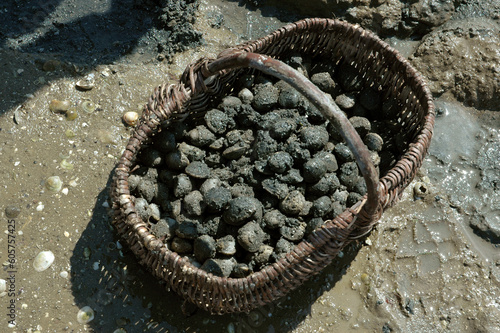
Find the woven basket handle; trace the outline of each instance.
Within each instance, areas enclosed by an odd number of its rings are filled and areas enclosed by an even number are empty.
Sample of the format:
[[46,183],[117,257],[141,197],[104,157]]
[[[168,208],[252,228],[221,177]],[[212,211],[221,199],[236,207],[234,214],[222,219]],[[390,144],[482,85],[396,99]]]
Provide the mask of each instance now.
[[225,54],[216,59],[209,62],[201,70],[206,82],[210,81],[212,76],[231,69],[246,67],[254,68],[284,81],[288,83],[303,95],[331,122],[337,127],[353,154],[366,182],[368,195],[367,200],[364,206],[365,212],[371,216],[376,214],[380,200],[380,195],[378,186],[379,182],[379,178],[376,170],[371,160],[369,152],[357,132],[344,114],[334,102],[326,97],[324,93],[303,75],[284,63],[273,58],[264,55],[248,52],[234,51]]

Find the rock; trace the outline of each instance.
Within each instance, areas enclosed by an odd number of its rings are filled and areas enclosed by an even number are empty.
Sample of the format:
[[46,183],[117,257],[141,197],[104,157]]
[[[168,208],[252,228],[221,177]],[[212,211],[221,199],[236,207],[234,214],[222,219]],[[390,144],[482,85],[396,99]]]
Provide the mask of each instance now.
[[307,162],[310,158],[311,155],[309,150],[302,147],[301,147],[300,143],[296,141],[292,141],[285,147],[285,151],[289,153],[292,157],[294,160],[296,164],[300,165]]
[[313,83],[319,88],[323,91],[330,94],[334,93],[336,88],[336,84],[329,73],[327,72],[320,72],[322,73],[317,73],[312,75],[311,78],[311,82]]
[[271,170],[277,173],[281,174],[287,171],[292,167],[293,163],[293,159],[290,154],[286,153],[288,152],[279,151],[271,155],[268,160],[268,165]]
[[291,185],[299,184],[303,181],[303,177],[301,175],[299,170],[295,169],[290,169],[287,174],[278,175],[277,179],[282,182],[286,184],[293,184]]
[[383,139],[378,134],[374,133],[368,133],[364,138],[363,140],[369,150],[377,152],[381,151],[383,147]]
[[309,126],[301,129],[300,134],[301,141],[304,147],[312,151],[321,150],[325,146],[329,139],[329,136],[327,131],[324,127],[320,126]]
[[274,249],[271,246],[267,245],[262,245],[257,252],[253,253],[250,258],[250,266],[259,269],[264,266],[268,264]]
[[238,97],[234,96],[227,96],[225,97],[224,97],[219,107],[223,109],[224,108],[231,108],[233,109],[242,104],[242,102]]
[[233,256],[236,252],[236,242],[235,238],[231,235],[228,235],[221,238],[217,239],[216,244],[216,249],[217,253],[224,255]]
[[270,229],[276,229],[284,225],[285,223],[286,216],[281,213],[280,211],[275,209],[275,210],[268,211],[265,215],[264,214],[263,220],[265,227],[269,228]]
[[337,161],[335,157],[332,153],[325,151],[320,151],[314,155],[314,158],[317,158],[323,160],[326,168],[327,173],[328,172],[334,172],[338,170],[338,166]]
[[223,134],[226,130],[229,122],[229,118],[228,117],[225,113],[221,111],[216,109],[213,109],[206,112],[204,118],[207,126],[213,133],[218,134]]
[[242,196],[250,197],[254,197],[254,193],[253,188],[247,185],[248,184],[239,183],[235,183],[231,188],[231,193],[232,197],[236,198],[237,197],[244,197]]
[[344,144],[340,143],[336,145],[335,144],[334,153],[338,161],[341,163],[351,162],[354,161],[354,157],[350,149]]
[[187,174],[192,177],[198,179],[205,179],[209,177],[210,175],[210,168],[203,162],[199,161],[195,161],[191,163],[185,168],[186,175]]
[[221,181],[217,178],[210,178],[206,180],[203,183],[200,187],[200,192],[205,196],[208,192],[210,190],[213,188],[216,188],[221,186]]
[[207,272],[217,276],[224,277],[229,277],[236,263],[235,258],[229,259],[209,259],[204,262],[201,268]]
[[173,251],[179,254],[185,254],[192,253],[193,249],[193,245],[192,245],[191,241],[179,237],[175,237],[172,241],[170,247]]
[[191,130],[188,132],[188,136],[192,144],[198,147],[203,147],[209,145],[214,142],[216,138],[214,134],[203,125],[200,125],[195,128]]
[[232,276],[236,278],[242,278],[248,276],[252,271],[248,266],[248,265],[243,263],[239,263],[235,265],[233,269]]
[[295,245],[291,242],[284,238],[280,238],[277,243],[274,249],[274,253],[273,256],[276,260],[278,260],[282,258],[293,249]]
[[178,198],[181,198],[190,193],[192,189],[192,185],[191,181],[187,175],[185,174],[179,174],[178,176],[174,177],[173,184],[173,191],[174,195]]
[[457,99],[465,104],[479,109],[500,110],[500,64],[500,55],[497,51],[500,44],[500,27],[496,21],[485,18],[452,21],[428,34],[424,39],[410,59],[412,63],[427,79],[429,88],[436,96],[449,92]]
[[313,183],[318,181],[326,174],[327,170],[326,164],[324,160],[318,157],[314,157],[305,163],[303,167],[303,172],[302,174],[306,182]]
[[284,226],[280,227],[280,233],[283,237],[284,238],[290,241],[297,241],[301,240],[304,236],[306,228],[306,223],[294,218],[286,218]]
[[153,181],[145,179],[142,179],[139,183],[137,187],[137,191],[139,195],[140,196],[145,199],[149,202],[151,202],[153,198],[157,196],[158,192],[158,184]]
[[147,148],[141,152],[139,157],[142,162],[145,166],[152,167],[156,168],[161,166],[163,163],[163,156],[158,150],[149,148]]
[[340,182],[335,173],[326,173],[317,183],[309,185],[307,188],[308,193],[315,196],[320,196],[332,194],[340,187]]
[[307,224],[306,231],[307,234],[310,234],[315,230],[320,227],[324,224],[324,222],[323,218],[319,217],[313,217],[315,218],[311,218]]
[[[14,219],[18,217],[21,211],[19,207],[15,205],[8,205],[7,207],[6,205],[4,212],[5,212],[5,216],[9,219]],[[130,182],[130,177],[129,179],[129,184]]]
[[300,93],[298,92],[292,87],[288,84],[283,81],[281,81],[277,83],[277,85],[280,89],[280,91],[278,99],[279,105],[283,107],[284,108],[296,108],[299,104],[301,97]]
[[263,245],[266,238],[266,234],[261,228],[257,222],[249,222],[239,229],[237,238],[238,242],[246,251],[251,252],[257,252],[262,245]]
[[270,136],[268,131],[261,131],[260,129],[257,133],[257,137],[253,146],[253,154],[255,159],[262,160],[266,159],[269,156],[277,151],[277,142]]
[[348,162],[344,164],[343,164],[341,168],[340,167],[340,172],[338,177],[340,181],[341,184],[346,186],[348,189],[352,189],[357,179],[359,174],[357,164],[354,162]]
[[211,236],[207,235],[202,235],[195,239],[193,252],[196,258],[199,262],[203,262],[208,259],[215,257],[216,251],[216,245],[215,241]]
[[147,200],[143,198],[136,198],[135,201],[134,205],[138,215],[145,223],[149,220],[149,205]]
[[207,207],[210,212],[219,212],[225,209],[231,199],[231,191],[225,188],[221,187],[213,187],[206,192],[204,196],[204,202],[206,203]]
[[254,98],[252,102],[252,106],[258,111],[266,111],[270,109],[278,103],[279,93],[279,89],[270,83],[268,84],[259,84],[255,85],[254,90]]
[[281,211],[285,214],[290,215],[297,215],[302,212],[306,203],[305,197],[302,193],[296,190],[290,192],[286,198],[280,202],[279,206]]
[[238,159],[244,155],[247,151],[249,149],[248,145],[242,142],[238,142],[238,143],[230,147],[229,147],[222,152],[222,156],[226,159],[230,160],[234,160]]
[[252,220],[259,222],[262,218],[263,213],[262,209],[262,205],[257,199],[250,197],[239,197],[231,200],[227,209],[223,214],[224,221],[229,224],[238,226],[243,224],[247,221]]
[[203,195],[198,191],[192,191],[184,197],[183,202],[183,208],[188,215],[195,216],[201,216],[203,213],[205,209],[205,203],[203,200]]

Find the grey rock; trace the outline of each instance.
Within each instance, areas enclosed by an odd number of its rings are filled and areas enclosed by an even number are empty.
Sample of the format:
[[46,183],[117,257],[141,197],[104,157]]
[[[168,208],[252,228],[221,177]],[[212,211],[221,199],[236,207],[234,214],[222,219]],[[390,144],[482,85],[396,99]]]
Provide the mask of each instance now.
[[322,217],[326,215],[331,212],[332,207],[332,203],[329,197],[327,196],[322,196],[313,202],[313,205],[310,212],[313,216],[314,217]]
[[205,158],[206,154],[205,151],[197,147],[188,144],[184,142],[183,142],[179,144],[178,149],[179,151],[187,157],[190,162],[197,161],[201,161]]
[[216,109],[213,109],[206,112],[204,118],[207,126],[213,133],[218,134],[223,134],[226,130],[229,122],[229,118],[228,117],[225,113],[221,111]]
[[276,244],[274,251],[273,257],[277,260],[284,258],[286,254],[290,252],[294,247],[295,245],[291,242],[284,238],[280,238]]
[[231,199],[231,191],[225,188],[221,187],[213,187],[206,192],[204,196],[204,200],[206,204],[209,211],[212,212],[217,212],[221,211],[225,209]]
[[238,94],[239,99],[245,104],[251,104],[254,98],[254,96],[252,92],[248,89],[247,88],[243,88]]
[[342,163],[350,162],[354,161],[354,156],[351,151],[345,144],[341,143],[335,145],[334,152],[338,162]]
[[356,117],[353,117],[349,118],[349,120],[362,139],[370,132],[371,128],[371,124],[369,120],[367,118],[355,116]]
[[277,83],[277,85],[280,90],[278,100],[278,102],[281,107],[288,108],[294,108],[298,107],[301,97],[300,93],[288,84],[283,81],[281,81]]
[[183,202],[183,207],[185,211],[188,215],[195,216],[201,216],[203,213],[205,209],[205,203],[203,200],[203,196],[200,192],[196,190],[191,192],[184,197]]
[[162,165],[164,161],[163,156],[158,150],[150,148],[146,148],[140,153],[140,157],[139,157],[141,161],[145,166],[152,167],[158,167]]
[[158,191],[158,187],[157,183],[154,182],[149,180],[141,180],[137,187],[137,191],[139,195],[140,196],[145,199],[149,202],[151,202],[154,197],[157,196]]
[[301,142],[303,143],[304,147],[312,151],[320,150],[324,148],[329,139],[329,136],[327,131],[324,127],[320,126],[309,126],[301,129],[300,134]]
[[192,144],[198,147],[203,147],[209,145],[215,141],[216,139],[215,135],[203,125],[198,125],[197,127],[193,129],[188,132],[188,136]]
[[299,170],[295,169],[291,169],[285,174],[278,175],[277,179],[286,184],[290,184],[294,185],[299,184],[304,180]]
[[256,198],[248,197],[239,197],[231,200],[227,209],[223,214],[223,218],[225,222],[229,224],[238,226],[243,224],[247,221],[252,220],[260,222],[263,214],[262,205]]
[[277,142],[270,135],[268,131],[258,130],[255,142],[253,146],[253,154],[255,159],[259,159],[261,160],[265,159],[269,156],[277,151]]
[[222,255],[233,256],[236,252],[236,242],[235,238],[231,235],[227,235],[223,237],[218,239],[217,239],[215,247],[216,247],[217,254],[218,253]]
[[187,175],[185,174],[179,174],[178,176],[174,177],[173,186],[173,192],[175,197],[179,198],[183,197],[189,193],[190,193],[192,189],[192,185],[191,181]]
[[357,164],[354,162],[349,162],[345,163],[341,166],[340,171],[338,178],[339,178],[341,184],[346,186],[349,190],[352,190],[357,179],[359,174]]
[[252,273],[252,271],[247,264],[243,263],[239,263],[234,266],[231,276],[237,278],[242,278],[247,276]]
[[240,142],[237,143],[233,145],[234,146],[229,147],[222,152],[222,156],[226,159],[231,160],[239,159],[241,157],[248,151],[249,147],[246,143]]
[[297,190],[292,190],[285,199],[281,201],[279,205],[280,209],[284,214],[289,215],[297,215],[302,212],[306,203],[305,197],[302,193]]
[[297,125],[295,121],[292,119],[280,119],[273,123],[273,124],[270,129],[270,135],[277,140],[283,140],[289,137],[295,130]]
[[307,224],[306,230],[306,234],[311,234],[313,231],[322,226],[325,222],[322,217],[313,217],[315,218],[311,218]]
[[210,175],[210,168],[204,162],[198,161],[194,161],[188,165],[185,169],[186,174],[187,174],[192,177],[198,179],[205,179],[209,177]]
[[144,222],[147,222],[149,219],[149,205],[146,199],[142,198],[136,198],[135,201],[134,205],[138,215]]
[[314,158],[318,158],[323,160],[325,163],[326,168],[327,172],[334,172],[338,170],[338,166],[337,161],[335,157],[335,155],[327,151],[320,151],[314,155]]
[[342,95],[338,95],[335,99],[335,103],[339,106],[340,109],[347,111],[351,109],[355,106],[355,99],[354,95],[350,94],[340,94]]
[[249,222],[239,229],[237,238],[238,242],[246,251],[251,252],[257,252],[262,245],[263,245],[266,238],[266,233],[262,229],[257,222],[251,221],[253,222]]
[[314,157],[305,163],[303,167],[303,172],[302,174],[306,182],[313,183],[318,181],[326,174],[327,170],[326,163],[322,158]]
[[224,97],[219,107],[223,109],[224,108],[234,108],[242,104],[242,102],[239,97],[233,96],[228,96]]
[[253,253],[250,258],[250,266],[259,269],[267,265],[269,262],[274,249],[271,246],[267,245],[262,245],[257,252]]
[[172,241],[170,245],[170,248],[175,252],[179,254],[185,254],[192,253],[193,249],[193,245],[192,242],[186,239],[178,237],[175,237]]
[[312,184],[307,187],[307,193],[316,196],[320,196],[333,194],[340,186],[340,182],[338,178],[335,173],[326,173],[316,184]]
[[254,193],[253,188],[243,183],[235,183],[231,188],[231,193],[232,197],[236,198],[239,197],[245,197],[243,196],[249,197],[253,197]]
[[153,234],[157,237],[161,239],[170,240],[175,234],[175,229],[176,229],[178,225],[177,221],[171,218],[164,218],[166,219],[161,219],[156,223],[151,226],[151,230]]
[[362,199],[362,195],[361,195],[358,193],[354,192],[350,192],[347,198],[347,199],[346,203],[347,207],[351,207],[355,204]]
[[302,147],[298,141],[292,141],[285,147],[285,151],[289,153],[293,158],[295,163],[300,165],[306,162],[310,159],[311,155],[309,150]]
[[194,221],[189,220],[185,220],[181,222],[180,221],[178,227],[176,230],[176,235],[179,237],[186,239],[193,239],[197,238],[199,234],[197,229],[198,225],[199,224]]
[[214,258],[216,253],[216,244],[215,239],[208,235],[202,235],[194,240],[194,247],[193,251],[194,255],[199,262],[203,262],[210,258]]
[[209,190],[213,188],[220,187],[221,185],[221,181],[217,178],[207,178],[200,187],[200,192],[205,196]]

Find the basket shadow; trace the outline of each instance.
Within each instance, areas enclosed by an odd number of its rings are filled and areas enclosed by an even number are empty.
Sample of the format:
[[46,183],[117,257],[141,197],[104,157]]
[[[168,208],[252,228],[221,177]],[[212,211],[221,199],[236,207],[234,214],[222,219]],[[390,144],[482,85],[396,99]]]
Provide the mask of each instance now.
[[[71,259],[71,285],[74,301],[79,308],[89,306],[95,311],[95,318],[87,324],[97,332],[112,332],[120,327],[129,332],[222,332],[233,329],[237,332],[289,332],[298,326],[311,312],[311,306],[322,294],[332,289],[345,273],[348,266],[356,256],[361,246],[357,243],[352,243],[344,249],[342,258],[336,261],[287,296],[273,303],[247,313],[228,314],[220,316],[212,315],[202,310],[195,311],[190,317],[186,317],[181,310],[183,299],[172,291],[168,291],[164,282],[159,281],[142,266],[126,246],[121,247],[120,240],[111,225],[108,210],[103,206],[107,202],[108,194],[107,190],[102,190],[95,203],[92,218],[76,244]],[[109,176],[108,185],[112,182]]]

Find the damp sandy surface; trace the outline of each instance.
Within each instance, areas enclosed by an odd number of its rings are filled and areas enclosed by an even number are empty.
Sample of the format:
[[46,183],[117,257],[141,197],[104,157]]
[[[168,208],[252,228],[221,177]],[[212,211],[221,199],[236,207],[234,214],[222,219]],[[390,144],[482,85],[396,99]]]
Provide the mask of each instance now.
[[[335,331],[372,332],[496,332],[500,326],[500,258],[498,243],[486,240],[474,226],[483,215],[498,219],[498,187],[487,187],[495,181],[498,160],[484,157],[499,142],[500,118],[498,113],[465,108],[451,98],[442,97],[436,103],[441,112],[436,121],[435,137],[422,170],[398,204],[386,211],[377,227],[367,239],[344,249],[342,257],[283,300],[247,314],[211,316],[201,311],[186,319],[180,311],[182,300],[147,273],[122,244],[109,223],[107,204],[110,175],[132,131],[121,120],[124,111],[137,111],[147,100],[153,88],[159,84],[173,82],[189,62],[203,56],[214,56],[228,46],[261,36],[286,23],[282,16],[250,10],[236,1],[202,1],[202,12],[234,12],[223,29],[215,29],[201,19],[198,24],[205,33],[206,45],[176,56],[171,64],[157,60],[154,54],[134,52],[109,64],[72,65],[68,60],[57,71],[40,70],[35,61],[57,59],[59,55],[48,53],[22,53],[4,48],[0,50],[0,106],[0,207],[0,261],[4,263],[1,278],[7,280],[7,294],[1,295],[0,332],[112,332],[120,327],[127,332],[327,332]],[[70,122],[63,115],[50,112],[48,106],[52,99],[68,100],[80,115]],[[33,259],[40,251],[53,251],[56,260],[46,271],[38,272],[33,269]],[[75,90],[75,83],[89,73],[95,76],[95,87],[88,91]],[[49,193],[43,182],[54,174],[61,178],[63,184],[61,192]],[[95,318],[87,324],[77,322],[78,309],[89,305],[95,312]],[[9,328],[7,307],[14,303],[16,327]],[[16,218],[6,217],[5,208],[11,205],[21,210]],[[92,101],[97,107],[93,113],[82,111],[83,101]],[[8,265],[8,240],[15,240],[10,249],[16,260],[13,266]],[[421,195],[415,198],[415,183]]]

